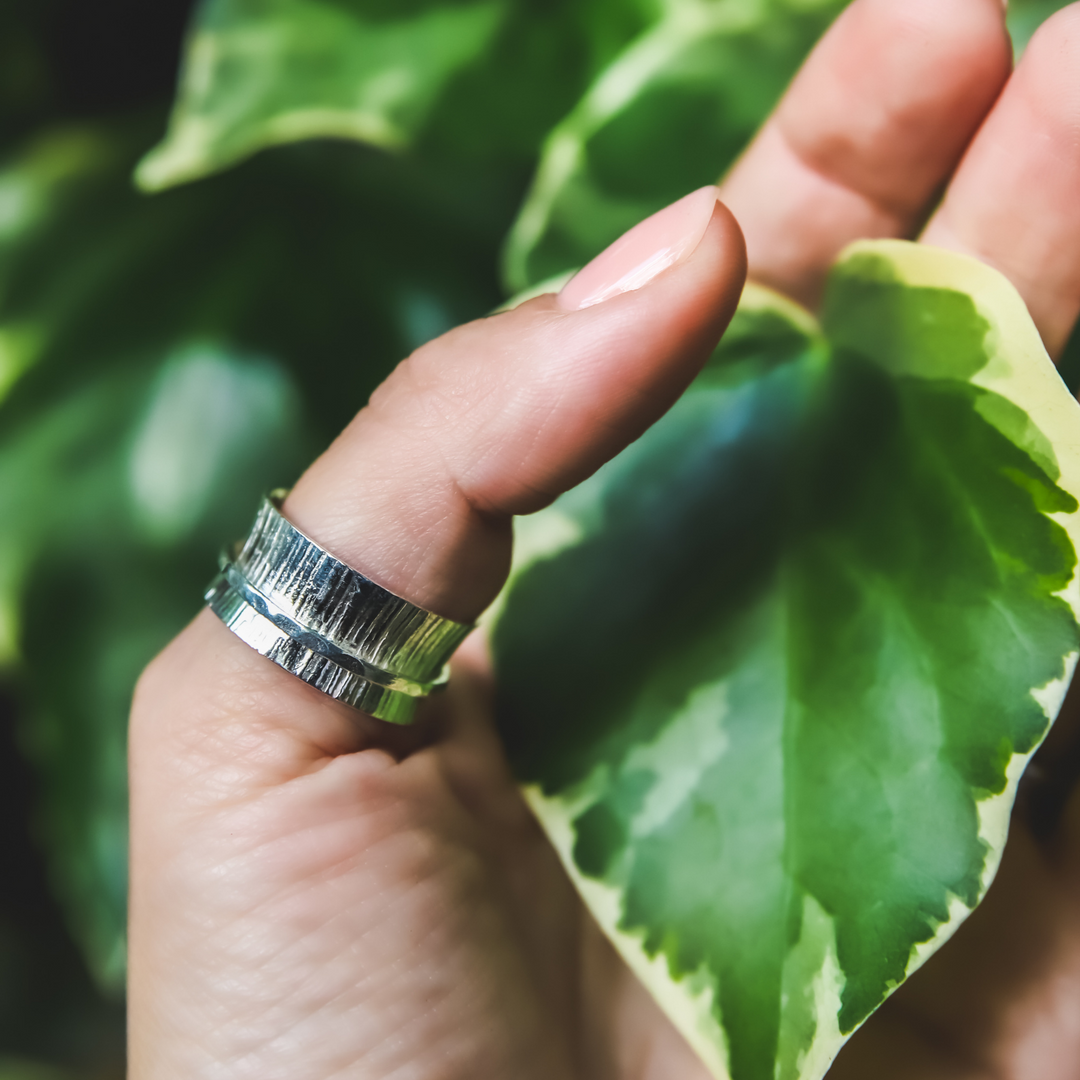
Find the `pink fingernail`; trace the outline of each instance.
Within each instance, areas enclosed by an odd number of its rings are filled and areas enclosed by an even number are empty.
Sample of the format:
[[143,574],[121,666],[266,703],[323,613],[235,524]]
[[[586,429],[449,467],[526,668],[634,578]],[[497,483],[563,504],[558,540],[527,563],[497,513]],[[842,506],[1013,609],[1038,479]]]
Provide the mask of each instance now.
[[710,221],[719,193],[715,186],[709,185],[691,193],[637,224],[596,257],[572,278],[558,295],[558,305],[565,310],[577,310],[594,305],[619,294],[639,289],[658,274],[692,252],[701,240]]

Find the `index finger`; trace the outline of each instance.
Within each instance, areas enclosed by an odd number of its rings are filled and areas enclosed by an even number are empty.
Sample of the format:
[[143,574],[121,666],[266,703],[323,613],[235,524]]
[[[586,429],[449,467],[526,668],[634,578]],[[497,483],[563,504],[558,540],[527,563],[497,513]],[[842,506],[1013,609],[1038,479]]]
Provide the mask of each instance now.
[[858,0],[843,13],[810,56],[770,120],[721,184],[722,195],[745,231],[750,276],[805,303],[814,304],[835,255],[851,241],[863,237],[912,237],[1009,75],[1012,53],[1000,0]]

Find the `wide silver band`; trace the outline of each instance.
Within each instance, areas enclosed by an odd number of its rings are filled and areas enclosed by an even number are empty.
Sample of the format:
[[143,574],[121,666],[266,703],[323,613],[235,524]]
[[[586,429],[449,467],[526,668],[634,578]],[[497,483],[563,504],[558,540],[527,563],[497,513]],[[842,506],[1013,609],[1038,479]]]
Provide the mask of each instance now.
[[447,661],[472,627],[445,619],[403,600],[339,560],[291,524],[279,511],[286,492],[277,490],[264,499],[247,540],[222,556],[221,571],[206,591],[207,604],[242,640],[275,663],[327,694],[380,719],[399,724],[410,723],[418,701],[447,680]]

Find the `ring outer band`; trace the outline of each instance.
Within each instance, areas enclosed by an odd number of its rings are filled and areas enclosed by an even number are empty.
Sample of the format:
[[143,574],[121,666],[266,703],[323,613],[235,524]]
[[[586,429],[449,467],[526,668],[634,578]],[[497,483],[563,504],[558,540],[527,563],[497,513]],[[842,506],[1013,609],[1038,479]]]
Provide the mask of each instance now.
[[208,607],[245,643],[292,674],[330,696],[379,719],[398,724],[409,724],[420,700],[447,682],[449,657],[473,627],[448,620],[405,601],[336,558],[290,523],[279,510],[286,492],[279,489],[264,499],[247,539],[221,558],[221,571],[204,594]]

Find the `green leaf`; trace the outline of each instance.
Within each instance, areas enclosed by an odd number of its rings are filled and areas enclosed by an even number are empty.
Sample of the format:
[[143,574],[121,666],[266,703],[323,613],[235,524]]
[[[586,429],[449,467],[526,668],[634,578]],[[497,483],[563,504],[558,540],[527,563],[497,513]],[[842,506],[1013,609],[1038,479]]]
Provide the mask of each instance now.
[[56,93],[55,76],[46,44],[48,38],[44,30],[56,16],[51,4],[37,0],[7,0],[0,8],[0,145],[27,123],[38,119]]
[[50,1064],[40,1063],[20,1058],[6,1057],[0,1057],[0,1080],[73,1080],[71,1074]]
[[136,179],[145,190],[159,189],[224,168],[267,146],[317,137],[352,138],[385,147],[401,147],[412,139],[450,78],[485,52],[505,15],[508,0],[411,0],[394,4],[355,0],[208,0],[201,9],[187,50],[179,99],[166,141],[142,161]]
[[768,114],[807,52],[848,0],[668,0],[665,17],[629,45],[600,75],[572,112],[549,134],[532,187],[509,238],[504,257],[504,277],[513,292],[574,266],[580,266],[639,220],[689,191],[716,180],[739,153]]
[[664,0],[416,0],[394,6],[378,0],[274,0],[257,5],[247,0],[212,0],[199,9],[187,49],[181,90],[167,140],[142,163],[137,176],[143,188],[157,189],[218,171],[266,146],[324,136],[347,137],[394,149],[429,139],[445,157],[532,166],[545,133],[572,107],[595,75],[627,42],[658,19]]
[[1080,393],[1080,319],[1074,326],[1058,362],[1058,370],[1063,380],[1074,395]]
[[1019,775],[1057,713],[1080,647],[1077,575],[1080,408],[1058,378],[1017,293],[994,271],[958,255],[882,240],[853,245],[832,272],[820,327],[796,306],[752,286],[708,368],[664,419],[594,477],[521,526],[516,571],[494,629],[500,728],[527,796],[599,923],[717,1077],[747,1080],[819,1078],[850,1033],[951,934],[984,894],[997,868]]
[[335,435],[404,354],[450,326],[490,310],[500,298],[492,266],[518,191],[496,180],[340,143],[277,150],[222,176],[147,199],[132,189],[129,171],[146,142],[151,122],[84,128],[49,134],[0,171],[0,564],[0,675],[18,683],[25,702],[23,740],[41,775],[43,831],[54,877],[73,929],[101,983],[119,988],[123,978],[126,871],[125,730],[131,692],[140,668],[197,612],[221,546],[242,534],[263,491],[292,481],[306,462]]
[[533,170],[543,141],[552,127],[573,108],[598,73],[631,41],[660,18],[667,0],[517,0],[482,59],[465,70],[451,83],[433,111],[423,137],[455,158],[465,156],[478,161],[513,161],[520,167]]
[[1006,17],[1008,26],[1013,42],[1015,57],[1019,58],[1033,34],[1044,21],[1057,11],[1068,5],[1072,0],[1009,0]]

